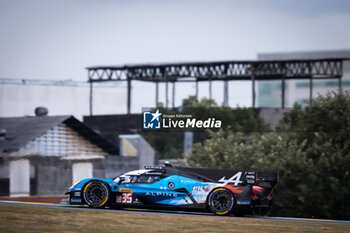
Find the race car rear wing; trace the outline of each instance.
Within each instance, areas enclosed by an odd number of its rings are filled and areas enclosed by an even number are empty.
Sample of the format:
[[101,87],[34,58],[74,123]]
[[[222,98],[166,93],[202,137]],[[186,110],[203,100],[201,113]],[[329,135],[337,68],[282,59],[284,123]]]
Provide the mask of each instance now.
[[278,178],[278,172],[274,171],[271,171],[266,174],[262,172],[257,172],[256,180],[259,181],[263,181],[272,183],[274,186],[277,182]]

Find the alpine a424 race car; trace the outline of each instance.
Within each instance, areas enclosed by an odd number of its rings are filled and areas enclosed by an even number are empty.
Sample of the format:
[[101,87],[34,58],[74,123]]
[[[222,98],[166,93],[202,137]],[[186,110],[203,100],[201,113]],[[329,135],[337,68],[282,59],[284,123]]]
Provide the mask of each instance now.
[[233,213],[237,215],[250,214],[268,214],[271,208],[273,196],[273,187],[277,181],[277,172],[271,172],[265,175],[260,172],[250,171],[240,171],[196,168],[174,167],[168,164],[163,167],[157,166],[146,166],[145,169],[132,171],[125,173],[113,179],[107,179],[93,178],[85,179],[71,186],[68,192],[70,204],[86,204],[90,207],[97,208],[102,208],[106,206],[118,208],[138,207],[145,208],[174,208],[196,210],[210,211],[218,215],[227,215]]

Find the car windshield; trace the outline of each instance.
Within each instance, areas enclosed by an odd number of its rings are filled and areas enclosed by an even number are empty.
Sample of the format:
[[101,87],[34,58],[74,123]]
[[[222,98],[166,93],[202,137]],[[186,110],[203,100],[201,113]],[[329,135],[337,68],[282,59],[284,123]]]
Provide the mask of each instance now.
[[136,180],[136,176],[134,175],[123,175],[125,174],[121,175],[115,178],[114,181],[117,183],[121,182],[122,183],[134,183]]
[[160,176],[150,175],[142,175],[138,177],[136,181],[138,183],[152,183],[159,180],[160,178]]
[[118,177],[113,180],[117,183],[121,182],[120,183],[122,184],[131,183],[153,183],[161,179],[159,175],[122,175]]

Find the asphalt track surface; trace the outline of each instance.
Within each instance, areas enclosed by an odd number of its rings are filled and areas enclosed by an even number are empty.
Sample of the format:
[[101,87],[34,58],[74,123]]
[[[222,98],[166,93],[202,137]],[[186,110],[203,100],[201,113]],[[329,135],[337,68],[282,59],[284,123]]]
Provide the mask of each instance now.
[[15,206],[29,206],[45,208],[56,209],[72,210],[89,211],[99,211],[120,213],[141,214],[165,215],[176,216],[187,216],[209,218],[219,218],[244,219],[258,220],[273,221],[282,221],[297,222],[316,223],[339,224],[343,224],[350,225],[350,221],[335,220],[321,219],[293,218],[283,217],[274,217],[252,216],[243,217],[223,216],[217,216],[213,214],[209,213],[195,212],[175,211],[142,209],[126,208],[128,209],[111,209],[107,208],[103,209],[95,209],[80,205],[80,206],[75,205],[59,204],[38,203],[34,202],[28,202],[6,201],[0,201],[0,205]]

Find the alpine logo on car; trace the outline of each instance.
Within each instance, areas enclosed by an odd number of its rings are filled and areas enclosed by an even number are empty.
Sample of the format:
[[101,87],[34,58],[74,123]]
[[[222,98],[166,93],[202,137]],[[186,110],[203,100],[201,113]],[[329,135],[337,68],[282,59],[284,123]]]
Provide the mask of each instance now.
[[177,197],[177,194],[176,193],[172,193],[156,192],[157,193],[153,192],[146,192],[145,195],[148,196],[160,196],[173,197]]

